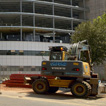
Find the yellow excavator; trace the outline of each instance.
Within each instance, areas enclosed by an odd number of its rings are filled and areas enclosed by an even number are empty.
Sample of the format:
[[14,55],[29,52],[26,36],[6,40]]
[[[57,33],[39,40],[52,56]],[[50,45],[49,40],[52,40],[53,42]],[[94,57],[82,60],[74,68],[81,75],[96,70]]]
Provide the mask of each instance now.
[[68,50],[67,48],[63,46],[59,46],[51,47],[49,48],[50,52],[50,54],[49,61],[42,61],[42,65],[41,76],[25,77],[25,82],[28,84],[32,85],[32,87],[35,93],[41,94],[50,93],[54,93],[60,88],[70,88],[71,93],[75,96],[78,97],[86,97],[90,95],[97,95],[98,93],[98,74],[93,73],[92,68],[91,60],[90,55],[90,48],[86,40],[80,42],[72,44],[71,47],[71,54],[70,54],[66,51]]

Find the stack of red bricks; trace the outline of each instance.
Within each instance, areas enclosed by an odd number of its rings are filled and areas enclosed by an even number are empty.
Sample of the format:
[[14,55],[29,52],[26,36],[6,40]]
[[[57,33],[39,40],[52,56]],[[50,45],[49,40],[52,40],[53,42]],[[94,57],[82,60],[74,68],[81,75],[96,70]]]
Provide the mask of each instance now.
[[[4,84],[9,87],[18,87],[31,88],[31,85],[25,85],[24,81],[24,77],[38,76],[42,76],[39,74],[11,74],[10,77],[10,79],[3,82],[3,84]],[[52,78],[54,77],[49,77],[45,76],[48,78]]]

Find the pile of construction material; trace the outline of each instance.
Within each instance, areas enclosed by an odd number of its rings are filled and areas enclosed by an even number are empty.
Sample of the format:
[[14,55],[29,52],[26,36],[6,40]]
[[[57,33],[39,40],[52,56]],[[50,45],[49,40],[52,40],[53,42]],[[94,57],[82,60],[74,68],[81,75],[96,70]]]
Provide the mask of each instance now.
[[[33,86],[29,85],[25,85],[24,81],[24,77],[38,76],[42,76],[39,74],[11,74],[9,80],[3,81],[3,85],[4,84],[9,87],[18,87],[31,88]],[[48,78],[54,78],[50,76],[49,77],[45,76]]]

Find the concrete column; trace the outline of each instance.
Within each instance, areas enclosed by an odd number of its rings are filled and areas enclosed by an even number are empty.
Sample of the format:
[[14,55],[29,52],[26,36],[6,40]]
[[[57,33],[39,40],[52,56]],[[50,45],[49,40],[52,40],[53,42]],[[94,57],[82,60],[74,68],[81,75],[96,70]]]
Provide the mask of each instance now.
[[33,25],[34,29],[33,27],[33,32],[34,40],[32,41],[35,41],[35,2],[33,2]]
[[20,39],[22,42],[22,0],[20,0],[20,14],[21,12],[20,17],[20,27],[21,25],[20,32]]
[[53,41],[55,44],[55,21],[54,14],[55,16],[54,9],[54,0],[52,0],[53,4],[53,8],[52,6],[53,10],[52,8],[53,12],[52,10],[53,18]]
[[85,0],[83,0],[83,4],[84,10],[84,20],[86,20],[86,16],[85,5],[86,5]]
[[71,28],[73,31],[73,18],[71,21]]
[[[73,8],[71,6],[71,18],[73,18]],[[71,4],[72,2],[72,0],[71,0]]]
[[1,40],[3,37],[2,36],[2,32],[1,32],[0,36]]
[[72,0],[70,0],[70,4],[72,5]]
[[[73,18],[73,9],[71,6],[71,18]],[[73,19],[71,21],[71,28],[73,31]],[[72,0],[70,0],[71,4],[72,6]]]

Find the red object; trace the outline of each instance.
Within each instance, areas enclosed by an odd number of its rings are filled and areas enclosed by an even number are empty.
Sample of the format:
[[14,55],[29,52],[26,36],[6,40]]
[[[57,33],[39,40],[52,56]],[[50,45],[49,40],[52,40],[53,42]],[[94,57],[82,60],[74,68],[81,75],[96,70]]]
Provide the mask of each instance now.
[[76,68],[76,71],[79,71],[79,68]]
[[47,70],[47,68],[43,67],[42,66],[42,70]]
[[[19,87],[30,88],[33,86],[29,85],[25,85],[24,82],[24,77],[27,76],[25,77],[38,76],[42,76],[41,74],[11,74],[10,76],[10,80],[7,80],[2,83],[9,87]],[[44,76],[45,77],[49,78],[47,79],[52,79],[56,77],[50,76]]]

